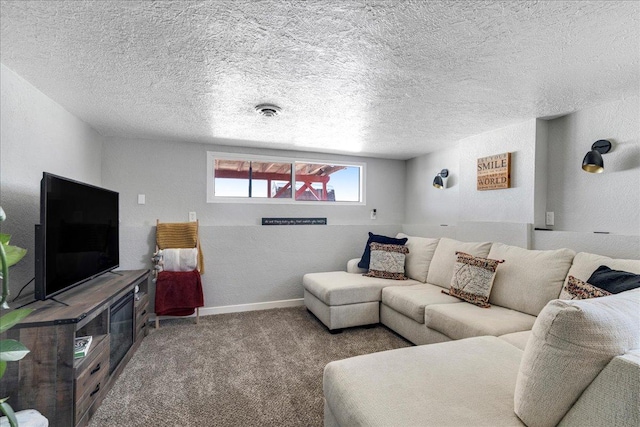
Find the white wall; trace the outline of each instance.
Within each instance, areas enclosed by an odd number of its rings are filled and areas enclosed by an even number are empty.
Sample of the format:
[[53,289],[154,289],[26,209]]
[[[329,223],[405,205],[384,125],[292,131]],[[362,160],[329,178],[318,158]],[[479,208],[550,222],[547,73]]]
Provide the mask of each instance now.
[[[547,210],[556,212],[554,230],[591,232],[602,231],[618,234],[640,235],[640,98],[636,96],[576,112],[549,122],[549,169]],[[597,139],[610,139],[614,145],[612,151],[602,156],[605,167],[603,174],[587,173],[581,170],[582,159]]]
[[[10,270],[12,299],[21,287],[34,276],[34,225],[40,222],[40,183],[43,171],[49,172],[81,181],[99,185],[101,181],[101,151],[102,139],[93,129],[70,113],[4,65],[0,65],[0,203],[9,218],[2,224],[2,233],[12,234],[12,243],[28,249],[28,255]],[[33,291],[33,284],[28,290]]]
[[[536,178],[543,183],[544,170],[536,171],[536,157],[545,153],[544,148],[537,150],[538,143],[546,142],[545,124],[539,124],[537,120],[533,120],[462,139],[456,146],[409,160],[406,167],[407,194],[405,204],[406,226],[413,224],[444,224],[455,225],[460,221],[526,223],[534,223],[537,211],[544,210],[544,205],[539,200],[544,194],[536,194],[535,187]],[[501,190],[477,191],[477,158],[504,153],[511,152],[511,188]],[[445,191],[435,189],[432,185],[433,179],[442,168],[448,168],[450,172],[448,187]],[[542,129],[541,133],[537,137],[537,129]],[[536,195],[539,201],[536,206]]]
[[[460,163],[459,221],[479,221],[525,223],[533,223],[535,215],[534,203],[535,179],[536,119],[528,121],[463,139],[459,144]],[[477,159],[507,152],[511,152],[511,188],[498,190],[484,191],[477,191]]]
[[[406,162],[406,186],[405,209],[405,220],[407,224],[421,224],[454,225],[458,222],[459,214],[458,203],[461,184],[460,180],[459,153],[458,147],[454,147],[411,159]],[[443,169],[449,169],[449,176],[446,190],[435,189],[432,184],[435,177]]]
[[[120,193],[121,215],[121,264],[123,268],[149,268],[153,250],[156,218],[166,222],[187,221],[189,211],[196,211],[199,220],[206,270],[202,278],[205,295],[205,306],[210,307],[264,302],[303,297],[302,275],[308,272],[344,269],[348,259],[360,256],[365,244],[368,230],[382,234],[394,234],[400,231],[404,216],[405,162],[401,161],[263,150],[231,150],[226,147],[170,141],[130,140],[110,139],[104,143],[103,170],[103,185]],[[367,180],[366,206],[253,204],[235,203],[206,203],[206,152],[224,150],[256,154],[366,163]],[[328,226],[261,226],[261,217],[327,217]],[[146,194],[146,205],[137,205],[137,194]],[[370,211],[377,208],[378,220],[370,220]]]

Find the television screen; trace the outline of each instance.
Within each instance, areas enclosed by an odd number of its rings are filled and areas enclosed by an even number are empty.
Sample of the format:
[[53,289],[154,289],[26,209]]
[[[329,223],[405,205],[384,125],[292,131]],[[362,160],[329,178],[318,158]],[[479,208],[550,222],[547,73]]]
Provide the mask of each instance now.
[[41,184],[41,221],[39,234],[40,264],[36,266],[36,299],[45,299],[71,287],[118,267],[119,263],[119,196],[116,192],[54,175],[44,172]]

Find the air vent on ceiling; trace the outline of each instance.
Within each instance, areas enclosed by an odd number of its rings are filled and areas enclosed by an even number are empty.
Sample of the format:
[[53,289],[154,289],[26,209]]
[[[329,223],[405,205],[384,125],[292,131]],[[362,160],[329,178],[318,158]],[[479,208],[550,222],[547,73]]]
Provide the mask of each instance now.
[[257,112],[262,115],[268,117],[272,117],[276,116],[280,113],[281,109],[281,108],[275,105],[271,104],[260,104],[255,107],[256,112]]

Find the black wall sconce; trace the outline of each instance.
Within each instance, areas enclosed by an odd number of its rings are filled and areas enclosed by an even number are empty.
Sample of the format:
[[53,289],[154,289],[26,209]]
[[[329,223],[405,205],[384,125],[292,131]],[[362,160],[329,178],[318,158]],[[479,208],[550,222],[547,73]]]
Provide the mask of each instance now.
[[434,187],[439,189],[443,189],[443,191],[446,187],[446,182],[449,175],[449,173],[448,169],[442,169],[440,173],[438,173],[434,179],[433,184]]
[[611,142],[608,140],[598,140],[591,145],[591,150],[585,156],[582,163],[582,169],[587,172],[594,173],[602,173],[604,169],[602,154],[606,154],[611,150],[612,146]]

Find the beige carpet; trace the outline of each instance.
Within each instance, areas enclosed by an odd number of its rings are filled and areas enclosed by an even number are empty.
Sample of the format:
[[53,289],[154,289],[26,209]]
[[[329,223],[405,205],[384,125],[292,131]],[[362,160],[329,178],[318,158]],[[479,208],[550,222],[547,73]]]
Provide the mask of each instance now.
[[151,330],[91,420],[90,427],[112,426],[322,426],[323,420],[322,376],[324,367],[328,362],[362,354],[409,346],[410,343],[381,325],[369,329],[353,328],[332,336],[324,326],[303,307],[289,308],[201,317],[197,326],[191,318],[164,320],[159,330]]

